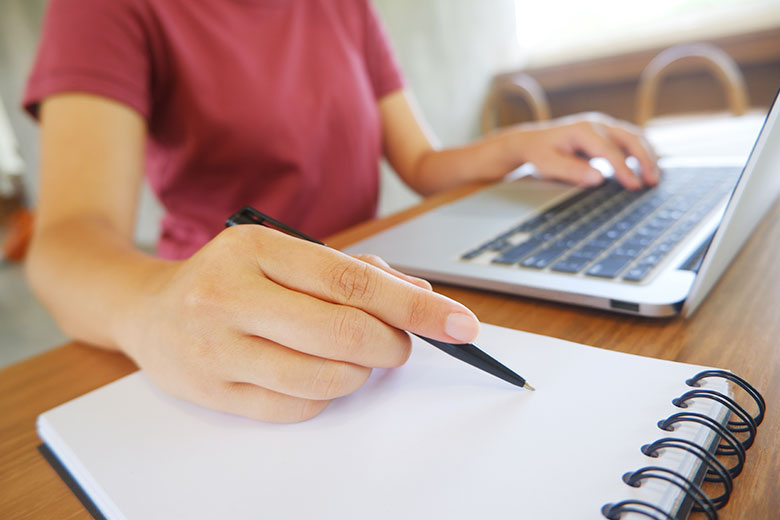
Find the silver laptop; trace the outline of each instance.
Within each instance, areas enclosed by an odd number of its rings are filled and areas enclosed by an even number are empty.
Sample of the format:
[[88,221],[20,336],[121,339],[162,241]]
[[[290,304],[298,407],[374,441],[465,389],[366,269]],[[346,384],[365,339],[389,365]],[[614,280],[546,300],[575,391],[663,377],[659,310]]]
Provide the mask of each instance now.
[[631,314],[659,317],[693,313],[734,257],[780,193],[780,102],[775,99],[746,163],[711,159],[662,159],[662,179],[657,187],[637,192],[625,190],[611,178],[597,188],[581,189],[528,176],[498,183],[476,193],[433,210],[346,248],[347,253],[374,253],[399,270],[435,281],[588,306]]

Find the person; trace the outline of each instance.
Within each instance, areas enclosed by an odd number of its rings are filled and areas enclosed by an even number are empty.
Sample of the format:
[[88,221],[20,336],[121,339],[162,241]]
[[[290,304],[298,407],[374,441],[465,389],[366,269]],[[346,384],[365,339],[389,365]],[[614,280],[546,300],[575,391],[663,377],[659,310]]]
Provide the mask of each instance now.
[[[239,226],[222,230],[224,219],[245,204],[253,206],[310,235],[321,237],[375,216],[379,157],[384,155],[404,182],[424,196],[468,182],[497,180],[524,163],[534,163],[541,176],[587,186],[602,182],[602,175],[588,164],[587,157],[604,157],[613,165],[616,177],[630,190],[657,183],[658,175],[650,149],[633,126],[599,115],[514,127],[461,147],[442,149],[429,136],[408,92],[382,27],[368,0],[113,0],[52,0],[47,10],[41,43],[23,104],[40,121],[41,163],[36,225],[27,264],[28,281],[67,334],[81,341],[126,353],[165,391],[208,407],[263,420],[285,422],[305,420],[319,414],[331,400],[353,392],[365,382],[373,368],[399,367],[410,355],[409,331],[448,342],[471,342],[480,325],[470,309],[432,291],[429,282],[399,273],[376,257],[353,257],[258,226]],[[136,249],[132,242],[138,192],[144,171],[166,211],[156,257]],[[626,155],[636,156],[642,167],[639,177],[625,166]]]

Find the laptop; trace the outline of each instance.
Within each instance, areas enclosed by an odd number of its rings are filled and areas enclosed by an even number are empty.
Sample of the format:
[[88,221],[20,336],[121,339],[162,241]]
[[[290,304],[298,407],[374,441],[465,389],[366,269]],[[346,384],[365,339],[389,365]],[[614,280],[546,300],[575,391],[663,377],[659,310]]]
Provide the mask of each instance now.
[[776,97],[746,162],[742,160],[671,158],[658,161],[663,173],[658,186],[636,192],[627,191],[611,178],[599,187],[584,189],[527,176],[501,182],[435,209],[348,247],[346,253],[375,253],[401,271],[435,281],[651,317],[690,316],[710,291],[780,193],[780,104]]

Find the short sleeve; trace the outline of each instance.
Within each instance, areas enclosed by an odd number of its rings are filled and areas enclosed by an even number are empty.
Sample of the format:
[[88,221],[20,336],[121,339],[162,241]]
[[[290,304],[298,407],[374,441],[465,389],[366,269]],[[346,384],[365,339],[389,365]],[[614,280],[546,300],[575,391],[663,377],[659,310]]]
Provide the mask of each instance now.
[[404,81],[402,73],[385,29],[374,7],[370,1],[366,0],[366,55],[367,65],[376,99],[380,99],[386,95],[404,87]]
[[125,104],[149,118],[151,105],[150,79],[151,59],[142,13],[138,0],[51,0],[47,9],[36,59],[22,101],[24,107],[33,117],[37,117],[39,105],[47,96],[62,92],[83,92],[104,96]]

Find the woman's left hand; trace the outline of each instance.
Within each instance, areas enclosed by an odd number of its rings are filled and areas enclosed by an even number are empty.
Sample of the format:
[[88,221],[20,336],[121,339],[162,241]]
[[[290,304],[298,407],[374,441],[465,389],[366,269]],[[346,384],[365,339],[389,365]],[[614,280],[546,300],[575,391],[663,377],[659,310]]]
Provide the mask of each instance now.
[[[520,125],[502,132],[502,139],[510,154],[516,154],[517,163],[533,163],[539,175],[544,178],[558,180],[584,186],[594,186],[603,182],[603,174],[589,163],[590,158],[600,157],[605,159],[613,166],[615,178],[625,187],[633,190],[656,185],[659,177],[655,154],[639,128],[627,122],[618,120],[599,113],[586,113],[557,119],[549,122]],[[639,175],[625,164],[628,156],[634,156],[639,164]]]

